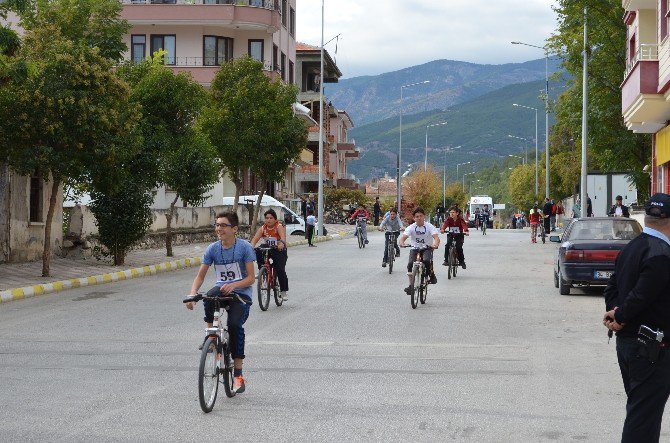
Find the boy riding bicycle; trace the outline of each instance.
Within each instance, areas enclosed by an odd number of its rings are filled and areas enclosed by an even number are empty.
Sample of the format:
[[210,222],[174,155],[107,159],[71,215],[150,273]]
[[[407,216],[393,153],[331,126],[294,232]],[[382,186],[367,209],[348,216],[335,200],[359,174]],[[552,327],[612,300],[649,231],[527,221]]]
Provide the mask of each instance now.
[[[410,251],[408,264],[407,268],[409,281],[409,285],[404,291],[409,295],[413,293],[412,269],[417,253],[421,253],[421,260],[430,274],[429,284],[436,284],[437,280],[434,271],[432,257],[433,259],[433,249],[439,248],[439,232],[435,226],[425,221],[425,213],[423,209],[418,206],[413,213],[415,222],[407,227],[400,239],[400,247],[405,247],[405,241],[409,238],[413,247]],[[425,250],[420,248],[426,247]]]
[[398,258],[400,254],[400,250],[398,246],[397,239],[400,230],[404,228],[404,226],[400,218],[397,213],[397,209],[391,208],[389,217],[384,219],[378,229],[383,232],[386,229],[385,238],[385,243],[382,267],[386,267],[389,258],[388,255],[388,245],[391,238],[392,234],[396,234],[394,245],[396,256]]
[[[285,268],[287,260],[286,237],[286,232],[285,228],[277,219],[277,214],[272,208],[264,212],[265,222],[258,230],[251,241],[251,245],[255,248],[261,239],[266,246],[277,248],[269,251],[269,255],[272,260],[272,265],[276,273],[279,282],[281,298],[286,302],[288,299],[288,279]],[[256,254],[259,270],[264,264],[264,253],[257,249]]]
[[364,242],[367,244],[369,243],[367,237],[367,221],[369,218],[369,214],[366,209],[365,205],[361,204],[357,210],[353,214],[350,219],[351,221],[356,220],[356,224],[360,227]]
[[467,223],[459,213],[459,209],[455,206],[452,206],[449,211],[449,216],[445,221],[440,230],[441,233],[448,232],[447,241],[445,245],[445,256],[443,266],[448,266],[448,260],[451,244],[451,240],[454,239],[456,243],[456,249],[459,261],[464,270],[466,267],[463,250],[464,236],[469,234]]
[[[239,221],[236,213],[219,213],[216,218],[215,231],[218,241],[209,245],[204,254],[201,265],[193,282],[189,295],[196,295],[202,284],[209,269],[213,264],[216,275],[216,285],[206,293],[209,298],[236,292],[244,302],[232,300],[224,302],[228,307],[228,315],[227,324],[231,345],[231,353],[234,360],[234,381],[233,388],[238,394],[245,391],[245,383],[242,372],[245,347],[245,332],[243,326],[247,319],[252,301],[252,287],[255,281],[255,273],[254,264],[256,257],[254,250],[250,243],[244,240],[236,238]],[[203,301],[205,314],[204,320],[211,329],[214,317],[214,302]],[[185,304],[187,309],[193,310],[195,303],[189,302]]]

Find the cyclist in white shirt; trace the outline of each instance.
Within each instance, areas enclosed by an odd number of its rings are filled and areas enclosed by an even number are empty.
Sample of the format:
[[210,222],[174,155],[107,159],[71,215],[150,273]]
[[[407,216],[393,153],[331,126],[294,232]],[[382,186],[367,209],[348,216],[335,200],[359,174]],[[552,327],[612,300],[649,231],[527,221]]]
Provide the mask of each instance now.
[[417,252],[421,252],[421,259],[430,273],[429,284],[436,284],[437,280],[434,272],[432,259],[433,255],[433,249],[439,248],[440,241],[439,236],[439,231],[435,226],[430,223],[425,221],[425,213],[423,209],[418,206],[413,213],[415,222],[406,228],[400,239],[400,246],[404,248],[406,239],[410,239],[412,248],[409,255],[408,269],[409,286],[404,290],[408,295],[412,293],[412,269],[416,256]]

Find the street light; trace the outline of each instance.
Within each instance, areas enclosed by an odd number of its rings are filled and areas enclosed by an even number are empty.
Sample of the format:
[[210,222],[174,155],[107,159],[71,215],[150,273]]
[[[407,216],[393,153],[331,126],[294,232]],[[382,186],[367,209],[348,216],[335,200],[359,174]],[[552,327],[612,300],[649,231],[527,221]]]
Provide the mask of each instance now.
[[[456,180],[458,180],[459,174],[459,167],[463,165],[466,165],[471,163],[469,160],[468,162],[457,164],[457,171]],[[464,191],[464,184],[463,186],[463,193]]]
[[324,178],[323,163],[323,107],[324,63],[324,42],[325,8],[325,0],[322,0],[321,40],[320,55],[319,112],[319,167],[318,198],[318,210],[317,235],[322,235],[323,231],[322,227],[324,222],[324,191],[323,182]]
[[446,122],[447,121],[439,123],[433,124],[426,126],[425,145],[425,154],[424,167],[424,171],[428,170],[427,169],[427,160],[428,140],[428,128],[445,125],[448,123]]
[[401,203],[402,195],[400,166],[402,163],[402,116],[403,94],[403,89],[414,86],[419,85],[430,83],[427,79],[426,81],[418,82],[400,86],[400,111],[399,134],[399,142],[398,163],[397,200],[398,206],[398,210],[401,211]]
[[462,183],[463,188],[463,192],[465,192],[465,178],[467,175],[471,175],[476,173],[476,171],[471,171],[473,172],[463,174],[463,185]]
[[[535,130],[536,128],[535,140],[536,162],[535,160],[536,165],[535,170],[535,182],[536,184],[535,189],[535,193],[536,197],[539,193],[538,180],[538,109],[533,107],[526,106],[517,104],[513,104],[513,106],[528,109],[535,111]],[[546,196],[548,199],[549,193],[549,189],[547,184],[546,191]],[[547,163],[546,168],[548,172],[549,167],[548,158],[548,153],[547,155]]]
[[522,160],[522,164],[525,165],[525,159],[523,157],[511,154],[507,155],[510,157],[514,157]]
[[[473,182],[479,182],[482,180],[476,179],[478,180],[470,181],[470,190],[469,194],[472,195],[472,186]],[[475,187],[475,191],[477,188],[478,187]]]
[[582,141],[581,164],[580,190],[581,196],[581,215],[588,214],[587,191],[587,151],[588,121],[587,115],[588,107],[588,54],[587,50],[588,46],[587,7],[584,7],[584,24],[583,37],[584,41],[583,62],[583,82],[582,121]]
[[525,143],[529,141],[527,138],[520,137],[508,134],[508,137],[524,141],[524,153],[524,158],[527,159],[527,146]]
[[[446,156],[447,152],[451,152],[454,150],[459,149],[463,146],[460,145],[452,148],[446,148],[445,151],[444,155],[443,172],[443,207],[446,206]],[[458,176],[459,175],[457,175],[456,180]]]
[[[523,45],[543,50],[545,55],[545,97],[546,101],[545,106],[545,138],[546,170],[546,183],[545,190],[546,198],[549,198],[549,90],[548,67],[548,61],[549,53],[546,46],[540,46],[517,41],[513,41],[512,44],[517,45]],[[586,7],[585,9],[585,16],[586,14]]]

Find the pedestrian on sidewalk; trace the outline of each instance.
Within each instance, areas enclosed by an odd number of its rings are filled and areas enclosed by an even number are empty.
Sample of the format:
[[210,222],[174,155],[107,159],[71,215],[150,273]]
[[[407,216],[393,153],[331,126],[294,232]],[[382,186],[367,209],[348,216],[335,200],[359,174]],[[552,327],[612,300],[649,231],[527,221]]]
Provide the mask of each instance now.
[[529,218],[531,229],[531,243],[537,243],[537,233],[539,225],[541,221],[541,214],[539,208],[536,203],[530,211]]
[[551,214],[550,218],[550,222],[551,232],[554,232],[556,229],[557,208],[557,206],[554,200],[553,199],[551,200],[552,206]]
[[564,227],[563,226],[563,216],[565,212],[565,209],[562,200],[559,199],[556,204],[556,226],[560,228]]
[[381,210],[380,202],[379,201],[379,197],[375,197],[375,202],[373,206],[374,222],[374,226],[378,226],[379,225],[379,221]]
[[301,196],[301,213],[303,220],[306,220],[307,216],[307,200],[305,196]]
[[317,247],[313,243],[315,233],[316,217],[315,217],[312,209],[307,209],[306,228],[306,236],[308,243],[308,247]]
[[[616,331],[616,349],[619,366],[627,398],[625,419],[621,439],[622,443],[641,442],[659,442],[664,408],[670,394],[670,272],[670,194],[656,193],[645,206],[645,226],[643,233],[627,244],[617,257],[614,271],[605,290],[606,311],[602,323],[611,331]],[[603,440],[612,440],[612,436],[603,436]]]
[[551,222],[552,206],[551,200],[547,197],[544,204],[542,208],[543,220],[545,232],[548,233],[551,231]]

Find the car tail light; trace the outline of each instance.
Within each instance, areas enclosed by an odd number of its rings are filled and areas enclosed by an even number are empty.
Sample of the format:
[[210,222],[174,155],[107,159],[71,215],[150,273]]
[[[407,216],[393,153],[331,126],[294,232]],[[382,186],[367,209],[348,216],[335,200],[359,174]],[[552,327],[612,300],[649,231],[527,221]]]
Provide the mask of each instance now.
[[565,260],[571,262],[614,262],[620,251],[618,250],[568,250],[565,254]]

